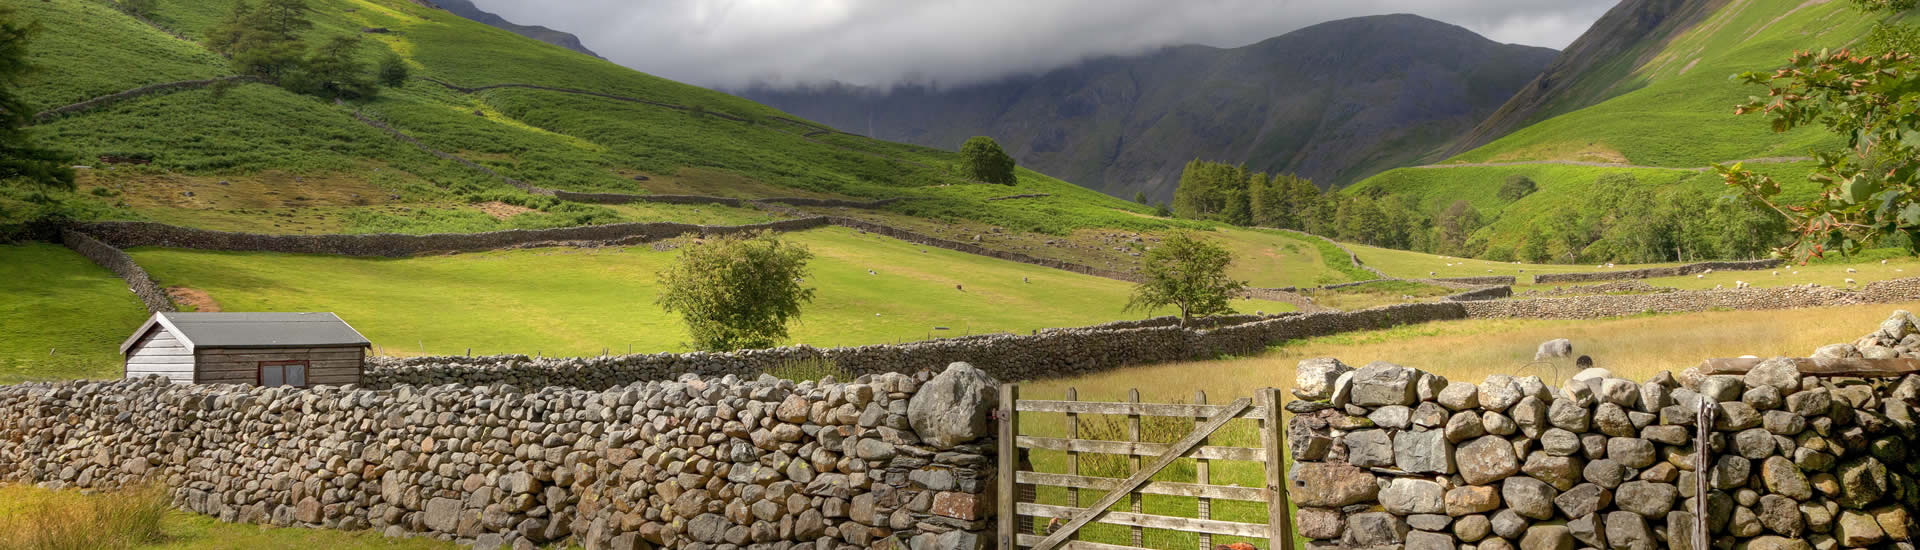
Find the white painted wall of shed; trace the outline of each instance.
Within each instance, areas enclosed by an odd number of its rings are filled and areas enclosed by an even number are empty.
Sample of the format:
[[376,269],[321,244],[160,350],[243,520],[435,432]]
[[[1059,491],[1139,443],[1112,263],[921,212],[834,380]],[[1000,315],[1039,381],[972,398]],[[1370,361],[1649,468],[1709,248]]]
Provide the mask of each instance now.
[[136,345],[129,349],[125,362],[125,377],[132,378],[159,375],[166,376],[173,384],[190,384],[194,382],[195,358],[177,338],[163,327],[156,325]]

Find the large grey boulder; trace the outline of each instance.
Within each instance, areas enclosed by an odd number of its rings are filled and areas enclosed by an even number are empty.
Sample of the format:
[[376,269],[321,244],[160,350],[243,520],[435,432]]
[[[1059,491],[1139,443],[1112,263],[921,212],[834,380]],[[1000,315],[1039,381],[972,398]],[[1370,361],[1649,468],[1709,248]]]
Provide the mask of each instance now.
[[1678,493],[1677,487],[1671,484],[1642,481],[1631,481],[1622,484],[1616,491],[1615,502],[1620,509],[1636,513],[1650,520],[1664,519],[1671,510]]
[[1535,525],[1528,528],[1519,546],[1521,550],[1572,550],[1574,541],[1566,525]]
[[1513,445],[1505,439],[1495,436],[1484,436],[1457,447],[1455,454],[1455,464],[1468,484],[1485,485],[1508,477],[1518,472],[1521,464],[1514,451]]
[[1437,514],[1445,512],[1445,489],[1438,483],[1428,480],[1409,478],[1396,478],[1384,489],[1379,492],[1378,499],[1381,504],[1388,512],[1403,516],[1418,514]]
[[1502,481],[1502,500],[1509,509],[1522,516],[1538,520],[1548,520],[1554,517],[1554,506],[1553,499],[1558,496],[1558,491],[1547,483],[1527,476],[1513,476]]
[[991,413],[999,404],[999,382],[982,371],[962,361],[951,364],[941,373],[924,384],[909,402],[907,412],[909,423],[923,443],[944,450],[991,435],[994,430]]
[[1331,357],[1319,357],[1301,360],[1296,367],[1296,380],[1293,394],[1298,398],[1305,400],[1318,401],[1330,399],[1334,393],[1335,385],[1340,376],[1354,369]]
[[1499,374],[1490,375],[1478,387],[1478,399],[1480,407],[1491,412],[1502,412],[1516,404],[1524,397],[1517,384],[1511,376]]
[[1388,467],[1393,465],[1394,461],[1392,437],[1387,430],[1372,429],[1352,432],[1345,435],[1344,440],[1348,448],[1348,462],[1354,465],[1364,467]]
[[1605,538],[1613,550],[1656,550],[1661,545],[1655,538],[1644,517],[1632,512],[1619,511],[1605,514]]
[[1290,494],[1297,498],[1299,506],[1333,508],[1376,500],[1380,488],[1373,475],[1368,471],[1351,465],[1334,462],[1309,462],[1296,464],[1289,474]]
[[1744,384],[1749,387],[1770,386],[1778,390],[1783,394],[1788,394],[1799,390],[1801,382],[1801,374],[1793,360],[1782,357],[1777,357],[1762,362],[1750,369],[1743,377]]
[[1401,471],[1414,473],[1452,474],[1455,469],[1452,452],[1453,446],[1447,439],[1444,432],[1437,430],[1414,432],[1402,432],[1393,439],[1394,463]]
[[1348,526],[1344,542],[1351,547],[1368,547],[1401,544],[1410,530],[1408,525],[1400,518],[1384,512],[1366,512],[1351,515],[1348,519]]
[[1413,369],[1385,362],[1377,361],[1365,366],[1354,372],[1351,381],[1351,404],[1367,407],[1375,407],[1389,405],[1410,405],[1415,402],[1417,389],[1415,385],[1417,374]]

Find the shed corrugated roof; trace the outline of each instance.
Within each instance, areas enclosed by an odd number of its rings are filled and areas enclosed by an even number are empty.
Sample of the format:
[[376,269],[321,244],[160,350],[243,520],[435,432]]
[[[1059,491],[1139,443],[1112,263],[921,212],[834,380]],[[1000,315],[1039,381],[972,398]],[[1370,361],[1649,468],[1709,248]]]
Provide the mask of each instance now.
[[371,345],[367,339],[333,313],[225,312],[161,312],[155,314],[121,346],[121,354],[125,353],[157,324],[163,326],[181,340],[189,350],[200,348],[336,347],[357,347]]

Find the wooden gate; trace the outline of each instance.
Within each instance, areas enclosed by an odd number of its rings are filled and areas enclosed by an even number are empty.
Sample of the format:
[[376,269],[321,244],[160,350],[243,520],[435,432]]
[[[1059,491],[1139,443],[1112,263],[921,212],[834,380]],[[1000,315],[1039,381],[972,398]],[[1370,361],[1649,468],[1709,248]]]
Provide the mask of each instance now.
[[[1267,550],[1286,548],[1292,539],[1283,469],[1283,423],[1279,390],[1269,388],[1223,405],[1208,405],[1204,393],[1197,393],[1193,403],[1142,403],[1135,389],[1127,402],[1078,401],[1071,387],[1062,400],[1022,399],[1017,385],[1002,385],[999,412],[998,547],[1007,550],[1134,550],[1146,548],[1146,528],[1194,534],[1200,550],[1213,550],[1216,536],[1253,540]],[[1254,421],[1258,447],[1208,445],[1210,436],[1235,419]],[[1065,416],[1064,437],[1026,435],[1042,431],[1019,426],[1022,412]],[[1257,476],[1241,476],[1242,485],[1217,484],[1212,474],[1218,460],[1257,464]],[[1241,517],[1253,513],[1247,509],[1264,507],[1264,522],[1232,521],[1216,517],[1215,501],[1240,501]],[[1083,439],[1088,414],[1109,422],[1094,427],[1116,427],[1114,420],[1124,418],[1123,439]],[[1152,479],[1183,457],[1193,461],[1192,482]],[[1030,450],[1065,456],[1063,471],[1035,472]],[[1126,534],[1085,541],[1083,528],[1091,522],[1127,528]],[[1082,472],[1083,463],[1099,455],[1107,466],[1124,460],[1125,473]],[[1161,442],[1142,440],[1142,419],[1161,429]],[[1169,420],[1186,435],[1166,443]],[[1169,505],[1184,507],[1186,498],[1195,501],[1190,510],[1168,510]],[[1153,513],[1148,513],[1147,501],[1156,500]],[[1096,498],[1086,491],[1105,492]],[[1112,509],[1125,500],[1124,509]]]

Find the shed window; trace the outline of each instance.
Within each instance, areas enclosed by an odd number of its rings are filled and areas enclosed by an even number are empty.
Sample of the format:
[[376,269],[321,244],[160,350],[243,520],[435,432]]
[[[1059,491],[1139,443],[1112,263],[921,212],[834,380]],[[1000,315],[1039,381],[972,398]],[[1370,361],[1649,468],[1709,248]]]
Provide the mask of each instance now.
[[258,384],[264,387],[286,386],[307,387],[307,380],[306,373],[310,362],[303,360],[292,361],[263,361],[259,363]]

